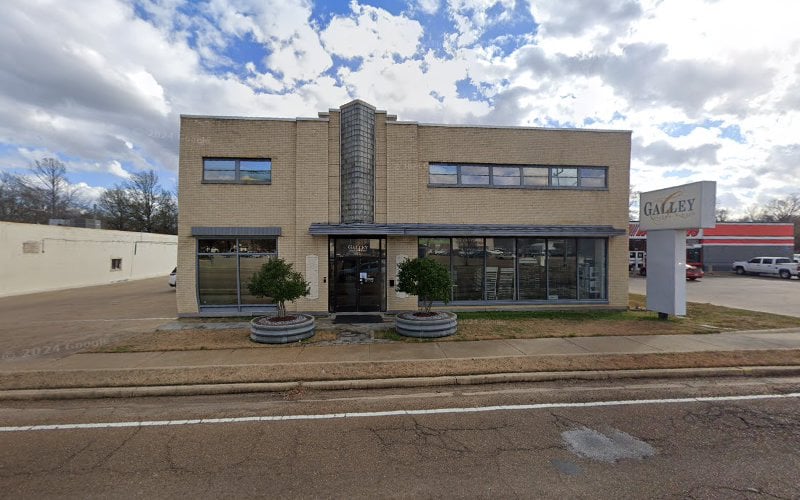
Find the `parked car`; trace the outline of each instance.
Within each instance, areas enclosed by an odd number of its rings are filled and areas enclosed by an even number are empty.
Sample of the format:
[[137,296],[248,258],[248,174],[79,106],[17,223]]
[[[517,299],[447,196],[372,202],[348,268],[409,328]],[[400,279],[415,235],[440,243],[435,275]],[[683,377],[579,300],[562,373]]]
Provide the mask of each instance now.
[[704,276],[704,272],[702,268],[686,264],[686,279],[693,281],[703,277]]
[[800,265],[787,257],[757,257],[746,261],[737,261],[732,264],[732,268],[738,275],[751,274],[763,274],[776,275],[788,280],[793,276],[797,276],[800,272]]
[[169,278],[169,286],[174,287],[176,287],[176,278],[177,268],[176,268],[170,273]]
[[[696,280],[704,276],[704,272],[701,267],[688,264],[685,265],[686,271],[686,279],[692,281]],[[639,273],[642,277],[647,275],[646,266],[639,267]]]

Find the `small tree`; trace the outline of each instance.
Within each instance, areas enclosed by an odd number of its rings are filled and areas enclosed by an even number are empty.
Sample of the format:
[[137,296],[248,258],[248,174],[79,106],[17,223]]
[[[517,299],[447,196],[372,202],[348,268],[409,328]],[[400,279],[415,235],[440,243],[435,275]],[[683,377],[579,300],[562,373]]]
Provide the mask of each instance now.
[[271,297],[278,305],[278,317],[286,317],[285,301],[292,302],[299,298],[307,296],[310,292],[309,283],[304,280],[302,274],[293,270],[292,265],[279,258],[273,258],[264,264],[259,271],[254,274],[248,286],[250,293],[257,297]]
[[399,265],[398,282],[397,291],[413,294],[419,297],[421,311],[429,315],[433,301],[449,302],[452,289],[452,282],[448,269],[441,264],[429,258],[416,258],[412,260],[407,259]]

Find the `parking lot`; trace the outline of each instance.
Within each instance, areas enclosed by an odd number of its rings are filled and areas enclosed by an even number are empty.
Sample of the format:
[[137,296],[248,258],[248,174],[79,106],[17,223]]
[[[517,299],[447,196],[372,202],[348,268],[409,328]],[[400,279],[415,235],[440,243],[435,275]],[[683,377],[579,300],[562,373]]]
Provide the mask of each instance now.
[[0,368],[9,364],[28,363],[37,359],[62,357],[105,344],[140,331],[151,331],[159,325],[173,320],[176,316],[175,290],[168,286],[167,276],[156,278],[66,290],[0,298]]
[[[695,281],[686,281],[687,301],[712,304],[729,307],[800,317],[800,282],[797,278],[787,279],[763,276],[739,276],[732,273],[723,273],[708,274],[702,279]],[[629,280],[629,293],[646,294],[646,278],[639,276],[631,276]]]

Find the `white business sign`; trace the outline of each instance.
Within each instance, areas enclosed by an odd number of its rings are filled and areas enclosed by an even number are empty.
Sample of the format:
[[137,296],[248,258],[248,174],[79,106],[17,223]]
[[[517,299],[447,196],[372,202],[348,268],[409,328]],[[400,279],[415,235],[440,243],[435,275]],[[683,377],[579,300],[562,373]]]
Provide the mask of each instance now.
[[715,181],[702,181],[640,194],[640,213],[639,220],[640,228],[646,230],[676,229],[711,228],[715,227],[716,185]]

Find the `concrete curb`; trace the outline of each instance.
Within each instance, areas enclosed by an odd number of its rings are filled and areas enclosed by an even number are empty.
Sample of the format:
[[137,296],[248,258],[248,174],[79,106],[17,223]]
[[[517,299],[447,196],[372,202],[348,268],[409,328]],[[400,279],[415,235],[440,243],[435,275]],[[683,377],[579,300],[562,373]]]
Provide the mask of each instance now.
[[109,387],[46,389],[37,390],[25,389],[0,391],[0,401],[91,399],[113,398],[195,396],[289,391],[294,389],[329,390],[405,388],[440,386],[557,381],[562,380],[607,380],[665,378],[720,377],[775,377],[800,375],[800,365],[794,366],[766,366],[699,368],[568,371],[560,372],[501,373],[492,374],[394,378],[250,383],[223,383],[215,384]]
[[505,357],[422,359],[383,361],[354,361],[233,365],[181,366],[142,368],[48,370],[5,372],[0,377],[0,390],[29,390],[143,387],[157,386],[239,384],[300,382],[304,383],[334,381],[445,377],[486,376],[497,374],[651,369],[714,368],[753,366],[800,366],[800,349],[764,349],[766,350],[681,352],[675,353],[603,353],[540,355]]

